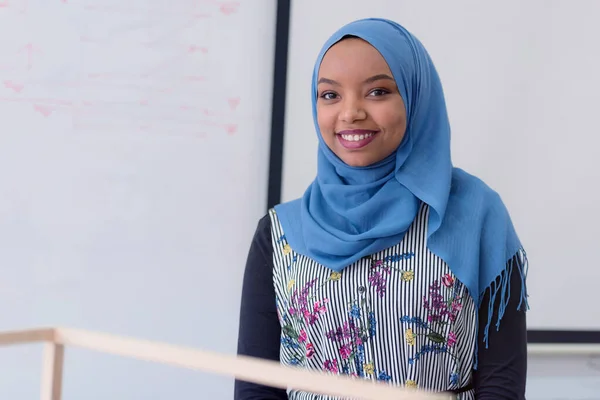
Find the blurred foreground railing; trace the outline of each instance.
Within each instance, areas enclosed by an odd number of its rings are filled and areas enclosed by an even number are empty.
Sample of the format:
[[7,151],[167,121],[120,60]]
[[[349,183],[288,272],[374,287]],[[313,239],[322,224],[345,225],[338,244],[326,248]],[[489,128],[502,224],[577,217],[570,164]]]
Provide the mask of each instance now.
[[65,346],[79,347],[116,355],[128,357],[233,377],[243,380],[281,388],[293,387],[293,388],[326,395],[368,400],[432,400],[451,399],[451,395],[433,394],[418,390],[392,387],[383,383],[373,382],[342,376],[335,376],[298,369],[283,367],[278,363],[254,358],[224,355],[200,350],[88,331],[62,328],[44,328],[6,332],[0,332],[0,346],[45,342],[41,387],[41,400],[61,400],[64,353]]

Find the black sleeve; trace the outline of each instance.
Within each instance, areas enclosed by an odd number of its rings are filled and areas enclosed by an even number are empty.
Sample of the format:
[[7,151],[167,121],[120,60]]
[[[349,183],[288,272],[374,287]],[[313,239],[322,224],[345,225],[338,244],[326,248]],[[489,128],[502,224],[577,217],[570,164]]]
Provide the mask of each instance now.
[[[237,354],[270,360],[279,361],[280,339],[280,326],[277,314],[273,281],[273,264],[272,259],[273,249],[271,239],[270,220],[267,214],[259,222],[248,253],[243,282],[240,312]],[[234,400],[287,400],[287,394],[285,390],[243,381],[236,380],[234,388]]]
[[488,348],[486,349],[483,340],[484,327],[488,320],[488,308],[490,300],[490,291],[488,290],[482,301],[479,313],[479,325],[478,368],[474,375],[475,397],[478,400],[495,399],[520,400],[525,398],[527,367],[527,332],[525,307],[521,304],[521,310],[518,310],[521,294],[522,281],[519,272],[515,266],[510,279],[510,297],[498,331],[496,324],[500,300],[500,294],[496,296],[493,308],[493,315],[489,329]]

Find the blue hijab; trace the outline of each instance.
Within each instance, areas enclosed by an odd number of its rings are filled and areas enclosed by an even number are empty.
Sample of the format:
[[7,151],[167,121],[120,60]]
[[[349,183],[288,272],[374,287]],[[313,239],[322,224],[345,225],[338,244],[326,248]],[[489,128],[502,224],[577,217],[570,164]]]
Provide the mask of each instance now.
[[[453,166],[451,158],[450,126],[441,82],[433,63],[423,45],[407,30],[393,21],[377,18],[368,18],[349,23],[333,34],[325,44],[317,58],[312,77],[312,106],[314,123],[319,139],[317,176],[301,198],[275,207],[287,241],[294,251],[310,258],[335,271],[340,271],[361,258],[398,244],[414,221],[421,203],[429,205],[428,248],[445,262],[460,281],[467,287],[477,306],[489,287],[491,295],[490,310],[498,293],[501,297],[497,328],[508,303],[510,275],[515,265],[522,279],[521,302],[527,304],[525,284],[526,257],[509,215],[499,195],[479,179]],[[324,142],[318,127],[316,106],[318,73],[322,59],[331,46],[347,36],[359,37],[377,49],[389,66],[405,104],[407,117],[407,129],[403,140],[396,152],[376,164],[366,167],[353,167],[346,164],[333,153]],[[487,344],[487,333],[492,315],[490,311],[485,335]]]

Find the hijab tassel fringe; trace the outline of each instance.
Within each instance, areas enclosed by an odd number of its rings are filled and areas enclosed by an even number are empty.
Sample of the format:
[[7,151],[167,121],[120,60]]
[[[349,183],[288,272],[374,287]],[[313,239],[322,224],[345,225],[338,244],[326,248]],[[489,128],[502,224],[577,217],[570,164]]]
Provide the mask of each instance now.
[[[482,300],[489,290],[490,300],[488,304],[488,319],[484,329],[484,340],[486,349],[488,348],[489,340],[489,331],[494,314],[494,306],[496,305],[498,295],[500,296],[497,313],[496,330],[500,330],[500,324],[510,300],[510,285],[512,273],[516,270],[520,275],[521,282],[520,299],[517,309],[521,311],[524,306],[525,310],[529,310],[528,297],[526,282],[528,270],[528,259],[525,251],[522,247],[508,262],[506,267],[501,273],[480,296],[479,302],[483,307]],[[475,370],[477,366],[478,341],[476,341],[475,356]]]

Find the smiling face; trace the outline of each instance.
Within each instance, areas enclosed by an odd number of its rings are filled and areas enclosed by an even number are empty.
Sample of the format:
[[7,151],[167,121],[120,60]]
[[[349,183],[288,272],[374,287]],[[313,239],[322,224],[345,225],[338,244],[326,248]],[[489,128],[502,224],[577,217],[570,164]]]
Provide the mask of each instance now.
[[377,163],[396,151],[404,136],[406,129],[406,112],[404,103],[388,65],[379,52],[367,42],[357,38],[347,38],[332,46],[323,57],[318,76],[317,120],[324,142],[342,161],[351,166],[362,167]]

